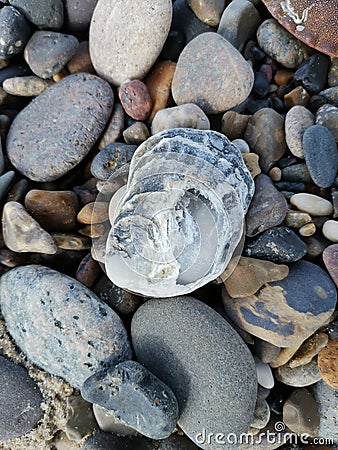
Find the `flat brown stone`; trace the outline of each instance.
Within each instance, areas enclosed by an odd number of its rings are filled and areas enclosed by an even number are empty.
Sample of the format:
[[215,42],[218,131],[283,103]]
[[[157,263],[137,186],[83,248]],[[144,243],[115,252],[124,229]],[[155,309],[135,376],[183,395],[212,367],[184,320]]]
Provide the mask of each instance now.
[[333,388],[338,389],[338,341],[330,340],[324,348],[319,352],[318,357],[318,366],[320,374],[326,383]]

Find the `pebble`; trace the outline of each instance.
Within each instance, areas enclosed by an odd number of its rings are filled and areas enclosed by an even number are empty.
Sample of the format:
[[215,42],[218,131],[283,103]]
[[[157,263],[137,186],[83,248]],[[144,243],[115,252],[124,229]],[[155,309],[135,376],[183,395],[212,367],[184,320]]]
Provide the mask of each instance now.
[[219,24],[226,2],[225,0],[207,0],[203,2],[199,0],[187,0],[187,2],[190,7],[199,20],[208,25],[215,27]]
[[324,348],[328,341],[328,336],[324,333],[320,332],[316,333],[304,342],[294,355],[288,362],[288,365],[293,368],[308,364],[320,352],[322,348]]
[[338,395],[338,389],[334,389],[329,386],[323,381],[320,381],[311,387],[311,391],[318,405],[320,420],[318,436],[325,439],[333,439],[334,445],[337,446],[338,444],[338,417],[337,413]]
[[98,1],[99,0],[64,0],[65,22],[66,28],[75,33],[82,32],[86,31],[89,27],[93,12]]
[[151,131],[153,135],[161,131],[176,128],[189,128],[205,130],[210,130],[210,123],[208,118],[200,107],[192,103],[187,103],[175,107],[163,109],[156,113],[152,122]]
[[176,63],[171,61],[161,61],[155,65],[148,75],[144,81],[147,87],[150,96],[152,100],[153,106],[151,113],[149,117],[149,122],[151,123],[155,115],[158,111],[163,109],[167,107],[171,94],[171,88],[175,70],[176,68]]
[[255,193],[250,205],[246,218],[246,235],[252,237],[268,229],[280,224],[285,218],[287,211],[287,202],[283,196],[274,186],[270,178],[267,175],[261,174],[255,178]]
[[292,369],[287,365],[281,366],[274,370],[274,374],[277,379],[283,383],[290,386],[299,387],[304,387],[309,386],[318,382],[321,378],[318,368],[316,359],[311,361],[311,362],[303,366],[300,366]]
[[[113,94],[109,85],[98,77],[88,74],[81,73],[68,76],[42,93],[17,115],[12,124],[7,137],[7,153],[11,162],[19,172],[34,181],[53,181],[59,178],[77,165],[90,150],[106,125],[112,108]],[[60,153],[60,142],[61,142],[64,150]],[[42,159],[45,164],[40,164]]]
[[51,31],[36,31],[27,44],[25,48],[24,56],[27,63],[33,72],[42,79],[47,79],[51,78],[62,70],[74,55],[80,42],[73,36]]
[[188,103],[196,103],[206,114],[214,114],[226,111],[242,103],[249,96],[254,80],[254,75],[251,67],[242,56],[226,39],[215,33],[203,33],[195,38],[185,47],[180,56],[177,64],[172,84],[172,95],[177,105]]
[[263,72],[259,71],[255,71],[255,78],[254,82],[253,89],[255,93],[259,98],[263,98],[264,97],[269,93],[270,87],[269,83],[266,77]]
[[298,86],[292,90],[288,93],[284,95],[284,100],[286,107],[291,108],[296,105],[303,106],[307,106],[309,102],[310,98],[310,96],[307,92],[302,86]]
[[86,204],[80,211],[77,216],[77,221],[84,224],[94,224],[101,223],[105,222],[109,220],[108,211],[108,203],[104,202],[97,201],[90,203]]
[[139,436],[125,437],[114,434],[100,432],[102,433],[96,433],[91,436],[86,440],[80,450],[147,450],[154,450],[154,442],[147,439],[147,438]]
[[78,199],[75,193],[71,191],[53,191],[33,189],[28,192],[25,198],[25,207],[36,221],[45,229],[48,231],[73,231],[77,228],[76,217],[79,210],[79,204]]
[[91,59],[96,72],[105,79],[118,87],[128,80],[137,79],[142,79],[153,65],[162,49],[169,32],[172,16],[172,2],[168,0],[158,0],[155,4],[150,0],[140,0],[136,3],[131,0],[117,0],[114,4],[114,8],[111,8],[110,0],[99,0],[92,17],[89,38]]
[[[240,149],[242,153],[242,157],[244,162],[249,170],[251,174],[252,178],[254,178],[261,173],[261,169],[259,165],[259,156],[255,153],[250,153],[242,152],[244,145],[244,143],[242,146],[240,142],[241,147],[240,148]],[[236,141],[232,141],[238,146],[238,140],[234,140]],[[243,141],[241,142],[245,142],[247,141]]]
[[204,33],[208,32],[212,32],[216,31],[216,29],[200,21],[189,6],[187,0],[175,0],[173,7],[173,17],[171,26],[171,30],[173,30],[182,34],[186,43],[188,43],[192,40],[197,36]]
[[329,386],[333,388],[338,389],[338,341],[329,340],[324,348],[319,352],[318,357],[318,366],[320,374],[323,379]]
[[150,137],[150,134],[148,128],[145,123],[141,122],[136,122],[130,126],[123,131],[123,137],[125,141],[127,144],[136,145],[138,146]]
[[124,129],[125,117],[124,111],[120,103],[115,102],[114,110],[109,122],[98,143],[98,148],[101,150],[111,144],[115,143],[122,135]]
[[6,246],[11,250],[15,252],[30,252],[50,254],[55,254],[57,250],[56,246],[50,234],[49,234],[32,218],[21,204],[17,202],[8,202],[4,205],[2,220],[2,228],[3,236]]
[[310,92],[316,94],[323,90],[326,86],[327,76],[329,64],[329,58],[325,55],[321,53],[315,53],[305,60],[302,64],[296,71],[294,74],[294,79],[297,84],[302,84],[305,89]]
[[134,429],[143,435],[152,439],[163,439],[170,436],[175,428],[179,415],[178,404],[175,396],[169,387],[139,363],[135,361],[126,361],[94,374],[85,381],[81,389],[81,394],[86,400],[114,411],[122,422],[128,427]]
[[301,344],[319,328],[332,315],[337,299],[337,293],[334,285],[325,271],[315,264],[305,261],[299,261],[289,266],[289,275],[281,281],[268,283],[255,294],[242,299],[238,298],[234,300],[223,294],[223,302],[226,313],[235,324],[251,334],[280,347],[294,347]]
[[1,387],[0,394],[0,402],[1,406],[0,415],[0,442],[20,437],[31,431],[41,419],[43,414],[41,407],[43,398],[38,386],[28,375],[27,371],[21,366],[4,357],[0,356],[0,383]]
[[313,183],[313,181],[311,177],[307,167],[305,163],[302,163],[298,164],[293,164],[282,169],[282,177],[284,181],[297,182],[309,183]]
[[[8,59],[14,57],[16,54],[21,53],[25,46],[31,35],[31,31],[29,23],[21,13],[15,8],[11,6],[5,6],[0,9],[0,59]],[[11,70],[10,67],[7,69]]]
[[[258,155],[251,153],[250,152],[250,148],[246,141],[242,139],[234,139],[232,142],[232,144],[236,145],[239,149],[242,154],[242,158],[244,154],[256,155],[255,161],[255,163],[252,156],[250,157],[249,162],[254,163],[254,170],[256,173],[257,176],[261,171],[259,167],[258,169],[256,162],[258,162],[259,158]],[[247,160],[246,164],[248,162]]]
[[181,31],[171,30],[168,35],[159,57],[159,60],[163,60],[176,61],[186,44],[186,40],[185,36]]
[[135,120],[145,121],[149,115],[152,109],[152,101],[146,86],[142,81],[138,80],[133,80],[125,83],[119,88],[118,92],[121,104],[125,111],[129,116]]
[[313,235],[316,233],[317,229],[315,224],[313,223],[308,223],[301,227],[298,231],[300,235],[304,237],[308,237]]
[[293,195],[290,199],[291,204],[300,210],[309,214],[312,216],[324,216],[331,215],[333,211],[333,207],[332,203],[327,200],[323,198],[313,194],[303,193],[298,193]]
[[271,368],[276,368],[285,365],[293,356],[298,350],[300,347],[300,345],[294,346],[296,347],[281,348],[280,352],[276,358],[272,361],[269,364]]
[[326,268],[337,287],[338,287],[338,244],[333,244],[324,249],[322,257]]
[[269,363],[277,358],[281,350],[280,348],[266,341],[262,340],[257,337],[254,339],[255,345],[255,352],[259,359],[264,363]]
[[90,434],[97,429],[97,424],[92,409],[92,405],[84,400],[78,393],[67,398],[67,421],[65,427],[65,431],[68,438],[73,441],[77,441],[81,439]]
[[10,0],[9,3],[23,14],[26,18],[28,20],[39,28],[42,29],[59,29],[62,27],[64,18],[63,9],[63,5],[62,0],[37,0],[33,1],[29,0]]
[[313,259],[318,257],[322,255],[323,251],[330,245],[330,242],[324,238],[318,235],[316,237],[314,236],[302,239],[305,243],[307,246],[307,253],[308,257]]
[[2,84],[7,78],[11,78],[13,77],[31,75],[31,71],[29,67],[26,63],[25,61],[21,61],[17,63],[12,63],[7,67],[1,70],[0,73],[0,82],[1,86]]
[[274,19],[266,19],[259,27],[257,31],[257,40],[261,49],[274,60],[281,64],[287,68],[296,68],[311,55],[312,51],[310,48],[293,36]]
[[76,273],[75,278],[80,282],[86,286],[86,287],[91,288],[97,283],[102,274],[101,268],[97,261],[93,260],[90,253],[83,258],[78,267]]
[[247,41],[255,36],[256,31],[260,23],[260,16],[254,5],[249,0],[238,0],[234,2],[231,2],[225,9],[222,15],[217,32],[219,34],[229,41],[239,52],[242,52]]
[[16,344],[27,357],[35,364],[48,372],[62,377],[74,387],[79,388],[88,377],[96,371],[130,358],[132,354],[126,331],[118,315],[83,285],[74,279],[49,268],[35,265],[26,265],[11,270],[1,277],[0,289],[1,297],[0,301],[2,313],[5,319],[8,330]]
[[84,227],[78,230],[79,234],[84,235],[82,236],[87,236],[94,239],[103,236],[108,230],[108,224],[104,223],[102,224],[95,224],[87,225]]
[[338,168],[338,151],[334,136],[329,129],[321,125],[312,125],[304,132],[303,139],[303,147],[305,160],[312,179],[318,187],[326,188],[332,185],[336,176]]
[[332,57],[331,56],[330,63],[328,74],[328,85],[329,87],[333,87],[338,85],[338,58]]
[[131,161],[133,155],[138,146],[134,145],[131,145],[120,143],[114,143],[108,145],[95,156],[91,164],[91,172],[93,176],[101,180],[108,180],[115,171]]
[[230,140],[234,140],[243,137],[249,120],[251,116],[247,115],[241,114],[235,111],[227,111],[222,118],[221,129],[222,133],[226,135]]
[[53,232],[51,235],[54,241],[56,246],[60,249],[67,250],[78,251],[89,250],[91,247],[91,242],[89,238],[75,234],[69,234],[57,233]]
[[243,298],[255,294],[265,283],[275,281],[281,280],[287,276],[289,272],[288,266],[284,265],[278,265],[271,262],[252,258],[240,257],[239,261],[233,272],[231,274],[224,282],[225,288],[230,296],[236,298]]
[[[232,328],[219,314],[203,303],[191,297],[178,297],[174,298],[149,300],[137,310],[132,321],[132,342],[138,360],[169,386],[177,397],[181,414],[178,423],[186,435],[198,445],[198,433],[220,429],[225,434],[231,431],[236,435],[247,431],[252,420],[254,412],[257,392],[256,372],[253,359],[246,346]],[[217,402],[212,402],[211,398],[217,398]],[[227,346],[222,345],[226,340]],[[209,339],[205,339],[206,333]]]
[[78,46],[76,51],[72,58],[68,61],[67,65],[67,69],[70,74],[81,72],[84,72],[92,74],[95,73],[91,60],[89,52],[89,41],[82,41]]
[[283,421],[288,428],[293,432],[299,434],[306,434],[310,436],[316,437],[318,432],[320,418],[316,401],[309,391],[305,388],[303,388],[294,390],[283,405]]
[[310,222],[311,222],[312,218],[311,217],[308,213],[304,213],[292,210],[288,210],[285,220],[285,223],[287,227],[301,228],[304,225]]
[[117,416],[117,412],[113,410],[109,410],[97,404],[93,404],[93,412],[100,429],[101,430],[108,433],[114,433],[123,436],[137,435],[136,430],[126,426],[119,416]]
[[55,83],[49,80],[42,80],[41,78],[34,76],[28,76],[26,77],[19,77],[9,78],[4,81],[3,86],[4,90],[9,94],[19,96],[30,97],[37,96],[49,87]]
[[335,220],[329,220],[324,223],[322,230],[323,236],[332,242],[338,243],[338,222]]
[[267,425],[270,419],[270,409],[268,404],[266,400],[264,399],[258,399],[256,406],[253,420],[251,423],[251,427],[258,429],[264,429]]
[[312,113],[306,108],[304,106],[296,105],[291,108],[287,113],[285,119],[285,137],[287,145],[290,150],[292,154],[298,158],[304,158],[303,142],[302,141],[304,132],[310,127],[314,124],[314,117]]
[[270,366],[266,363],[261,362],[256,356],[255,359],[256,368],[257,376],[257,380],[259,385],[267,389],[272,389],[274,385],[274,379]]
[[281,69],[277,70],[274,76],[274,82],[279,86],[288,86],[293,80],[294,73],[290,71],[284,69]]
[[333,86],[335,87],[331,87],[320,92],[319,95],[325,98],[328,102],[334,106],[338,107],[338,86]]
[[[4,196],[8,190],[8,189],[14,180],[15,179],[15,175],[14,171],[10,171],[0,176],[0,199],[4,197]],[[1,166],[1,162],[0,164]]]
[[325,104],[319,108],[316,114],[316,124],[324,126],[329,129],[335,138],[335,141],[338,142],[338,108],[332,105]]
[[[258,154],[260,159],[260,165],[264,173],[268,172],[284,154],[286,150],[284,126],[284,121],[283,117],[271,108],[262,108],[251,117],[248,123],[244,136],[252,151]],[[265,132],[269,129],[274,131],[270,133]]]

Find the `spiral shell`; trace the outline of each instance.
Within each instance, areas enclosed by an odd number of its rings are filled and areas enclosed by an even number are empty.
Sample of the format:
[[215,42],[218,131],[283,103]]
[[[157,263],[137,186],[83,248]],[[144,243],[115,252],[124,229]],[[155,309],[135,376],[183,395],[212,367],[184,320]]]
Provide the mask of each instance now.
[[140,145],[134,154],[130,166],[127,184],[119,189],[110,201],[110,219],[112,226],[107,239],[105,259],[105,269],[111,281],[120,287],[145,296],[166,297],[187,294],[215,279],[224,272],[243,234],[244,218],[254,192],[254,182],[242,159],[240,150],[223,135],[217,132],[191,129],[172,129],[156,134]]

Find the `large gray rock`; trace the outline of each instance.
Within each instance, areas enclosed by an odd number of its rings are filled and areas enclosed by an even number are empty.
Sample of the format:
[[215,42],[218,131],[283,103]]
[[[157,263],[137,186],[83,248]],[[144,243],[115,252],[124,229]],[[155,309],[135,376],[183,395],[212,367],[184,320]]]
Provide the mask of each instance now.
[[74,279],[46,267],[34,265],[28,265],[13,269],[2,276],[0,280],[0,307],[8,329],[18,347],[31,361],[48,372],[63,378],[73,386],[79,388],[89,376],[99,370],[131,358],[131,350],[126,331],[122,322],[115,312],[111,309],[83,285]]
[[12,124],[7,137],[7,153],[11,162],[19,172],[34,181],[53,181],[59,178],[77,165],[88,153],[102,132],[109,118],[113,104],[113,93],[108,83],[96,76],[83,73],[78,73],[64,78],[41,94],[17,115]]
[[174,298],[148,300],[135,314],[132,323],[132,340],[138,360],[167,384],[174,392],[178,400],[181,414],[178,423],[188,437],[204,449],[213,450],[229,449],[234,447],[217,443],[212,439],[210,444],[203,442],[203,432],[214,433],[220,430],[226,435],[231,432],[237,434],[246,433],[253,418],[257,393],[256,373],[253,359],[248,349],[239,336],[221,316],[205,304],[191,297],[178,297]]
[[122,85],[125,81],[143,78],[155,62],[162,49],[169,32],[172,16],[172,0],[159,0],[155,2],[148,0],[115,0],[113,4],[111,0],[99,0],[94,11],[91,23],[89,38],[91,59],[96,72],[103,78],[117,86]]
[[338,446],[338,389],[334,389],[329,386],[322,380],[317,383],[313,386],[310,389],[318,405],[320,420],[318,436],[325,439],[333,439],[336,449]]

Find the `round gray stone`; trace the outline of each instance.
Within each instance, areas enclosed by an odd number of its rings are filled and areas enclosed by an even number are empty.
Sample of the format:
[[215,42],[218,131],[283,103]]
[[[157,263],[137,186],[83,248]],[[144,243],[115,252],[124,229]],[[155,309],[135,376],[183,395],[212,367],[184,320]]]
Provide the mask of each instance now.
[[137,145],[130,145],[122,143],[113,143],[108,145],[97,154],[94,158],[91,165],[91,172],[93,176],[101,180],[108,180],[113,173],[121,167],[126,164],[130,162],[134,153],[137,148]]
[[99,370],[131,358],[131,350],[126,331],[119,316],[83,285],[74,279],[46,267],[33,265],[14,268],[2,276],[0,282],[0,305],[8,330],[17,345],[31,361],[48,372],[61,377],[78,389],[89,376]]
[[132,340],[138,360],[168,385],[177,397],[181,413],[178,423],[190,439],[205,449],[229,449],[227,445],[211,445],[201,443],[202,433],[214,433],[220,430],[224,433],[246,433],[252,420],[257,396],[257,383],[255,365],[250,352],[239,336],[221,316],[205,304],[191,297],[178,297],[174,298],[149,300],[136,311],[132,323]]
[[89,38],[91,59],[96,72],[103,78],[118,87],[128,80],[137,79],[142,79],[154,64],[162,49],[169,32],[172,16],[172,0],[159,0],[155,2],[148,0],[115,0],[112,8],[112,0],[99,0],[95,9],[91,22]]
[[294,105],[287,113],[285,119],[285,136],[288,147],[293,155],[299,158],[304,158],[304,155],[302,139],[305,131],[314,124],[314,117],[312,113],[308,109],[303,106],[299,105]]
[[11,162],[19,172],[34,181],[53,181],[61,177],[78,164],[88,153],[102,132],[109,118],[113,104],[113,93],[109,85],[104,81],[96,76],[83,73],[79,73],[66,77],[42,93],[17,115],[12,124],[7,137],[7,153]]
[[279,367],[273,372],[278,380],[287,385],[297,387],[303,387],[311,385],[316,383],[321,380],[321,376],[319,372],[317,363],[316,358],[309,363],[305,365],[294,368],[290,368],[288,364]]
[[24,368],[1,356],[0,357],[0,417],[0,442],[20,437],[32,430],[37,424],[42,417],[42,411],[40,407],[42,400],[42,395],[36,383],[29,377],[27,372]]

